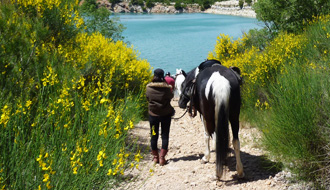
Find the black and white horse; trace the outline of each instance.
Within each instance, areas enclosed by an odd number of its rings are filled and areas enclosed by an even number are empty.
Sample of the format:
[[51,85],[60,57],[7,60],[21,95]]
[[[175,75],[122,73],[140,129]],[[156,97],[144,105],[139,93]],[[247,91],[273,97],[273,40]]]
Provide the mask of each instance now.
[[[213,64],[207,66],[201,70],[202,64],[188,73],[182,85],[182,93],[178,102],[180,108],[187,108],[187,104],[190,100],[189,110],[197,110],[200,114],[204,125],[205,135],[206,149],[203,161],[208,162],[210,158],[210,149],[209,140],[211,135],[215,138],[216,148],[216,176],[220,179],[223,172],[223,167],[229,151],[229,120],[231,124],[233,139],[232,143],[235,151],[236,161],[236,169],[240,178],[244,177],[243,166],[240,157],[240,144],[238,136],[239,128],[239,119],[241,100],[239,75],[233,70],[225,67],[219,64]],[[206,60],[210,62],[215,60]]]

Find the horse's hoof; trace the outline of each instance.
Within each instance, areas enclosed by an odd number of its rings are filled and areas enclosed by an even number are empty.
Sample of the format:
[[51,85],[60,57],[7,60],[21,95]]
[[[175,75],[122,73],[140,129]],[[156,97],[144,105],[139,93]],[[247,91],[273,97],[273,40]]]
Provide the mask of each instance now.
[[200,160],[201,164],[205,164],[209,161],[202,159]]
[[210,177],[210,181],[218,181],[218,177],[215,175],[213,175]]
[[245,173],[243,171],[242,173],[237,175],[239,179],[240,178],[244,178],[245,177]]

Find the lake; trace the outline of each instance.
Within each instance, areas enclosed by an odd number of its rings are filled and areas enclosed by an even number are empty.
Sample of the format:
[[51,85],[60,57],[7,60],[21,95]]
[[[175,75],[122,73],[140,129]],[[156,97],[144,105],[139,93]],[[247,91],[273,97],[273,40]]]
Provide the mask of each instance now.
[[196,13],[192,14],[123,14],[119,15],[120,21],[127,28],[123,33],[125,41],[129,41],[139,53],[141,59],[147,59],[153,69],[161,68],[174,75],[177,67],[187,71],[189,71],[198,65],[206,59],[209,52],[213,50],[218,36],[222,33],[230,36],[236,39],[242,36],[243,32],[247,32],[251,29],[256,28],[261,28],[260,24],[256,19],[252,18],[224,15]]

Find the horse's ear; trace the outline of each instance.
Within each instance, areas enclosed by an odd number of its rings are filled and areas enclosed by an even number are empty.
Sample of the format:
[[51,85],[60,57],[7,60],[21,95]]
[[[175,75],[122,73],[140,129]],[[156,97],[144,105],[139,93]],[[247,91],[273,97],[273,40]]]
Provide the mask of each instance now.
[[184,70],[181,70],[181,71],[185,78],[187,75]]

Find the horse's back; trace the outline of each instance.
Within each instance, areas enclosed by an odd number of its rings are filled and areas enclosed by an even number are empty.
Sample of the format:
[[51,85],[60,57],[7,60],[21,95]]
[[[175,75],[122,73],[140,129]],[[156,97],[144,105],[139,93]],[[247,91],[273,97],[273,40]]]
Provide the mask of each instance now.
[[203,79],[204,79],[211,76],[214,72],[219,72],[221,76],[222,76],[228,80],[230,84],[231,88],[239,88],[239,79],[238,79],[236,74],[233,72],[236,72],[222,65],[217,65],[219,64],[208,67],[204,69],[204,70],[199,73],[196,80],[198,80],[198,78]]

